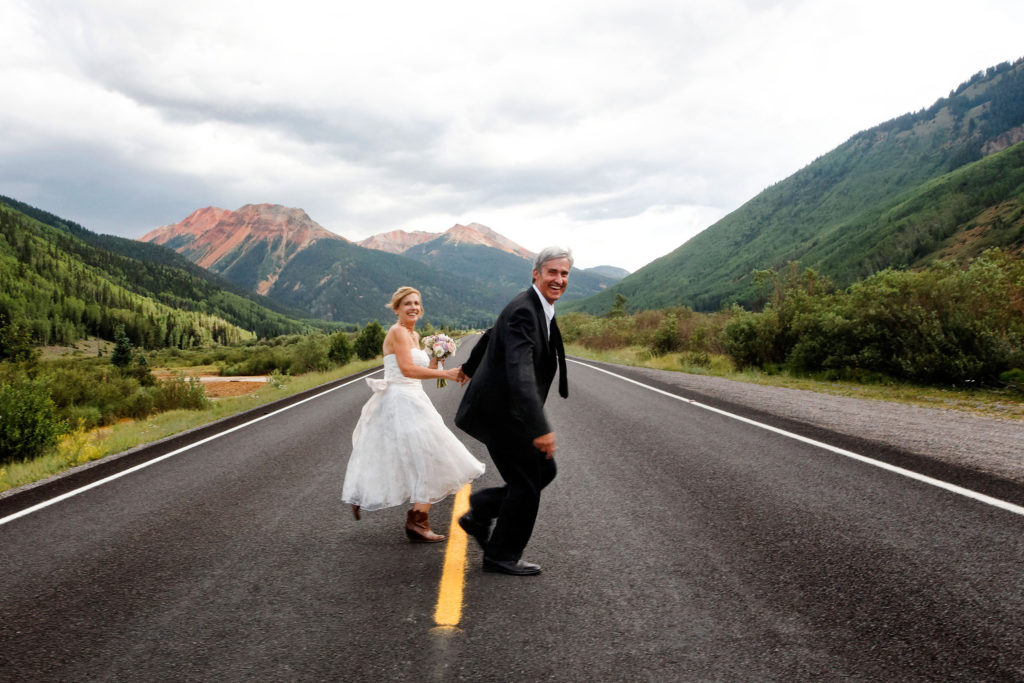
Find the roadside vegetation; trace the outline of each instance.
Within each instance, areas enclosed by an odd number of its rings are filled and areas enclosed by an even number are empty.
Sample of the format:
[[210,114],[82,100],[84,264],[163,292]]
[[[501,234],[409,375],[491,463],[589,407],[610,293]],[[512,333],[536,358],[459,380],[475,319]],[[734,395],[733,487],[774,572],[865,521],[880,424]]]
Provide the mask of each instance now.
[[781,272],[763,271],[756,273],[769,303],[757,313],[734,306],[715,313],[698,313],[684,306],[627,314],[629,302],[620,294],[608,314],[598,316],[581,313],[559,314],[560,328],[572,354],[610,362],[720,376],[740,380],[968,410],[998,417],[1024,419],[1024,263],[995,248],[962,264],[938,263],[922,271],[884,270],[845,289],[838,289],[826,278],[794,263]]
[[[227,346],[217,345],[199,349],[135,349],[122,329],[107,353],[87,357],[70,352],[62,357],[43,359],[28,327],[5,319],[0,322],[0,491],[30,483],[78,465],[175,434],[378,365],[385,330],[374,321],[358,331],[284,336]],[[251,384],[252,391],[242,396],[210,399],[196,372],[227,377],[243,375],[265,375],[269,381]],[[433,330],[428,324],[421,331],[425,334]]]
[[[714,313],[699,313],[683,306],[629,313],[629,301],[620,294],[606,314],[559,313],[559,324],[571,354],[587,358],[867,398],[901,401],[1010,419],[1024,419],[1024,261],[995,248],[962,263],[938,263],[919,271],[887,269],[841,290],[820,274],[793,264],[782,271],[757,272],[767,303],[759,312],[733,306]],[[0,489],[23,485],[71,467],[188,429],[376,365],[385,331],[376,321],[354,332],[295,334],[196,348],[137,349],[123,329],[116,329],[113,345],[99,346],[96,354],[42,359],[30,324],[0,315]],[[211,400],[195,372],[224,376],[258,375],[269,378],[246,395]],[[422,335],[435,331],[425,324]]]

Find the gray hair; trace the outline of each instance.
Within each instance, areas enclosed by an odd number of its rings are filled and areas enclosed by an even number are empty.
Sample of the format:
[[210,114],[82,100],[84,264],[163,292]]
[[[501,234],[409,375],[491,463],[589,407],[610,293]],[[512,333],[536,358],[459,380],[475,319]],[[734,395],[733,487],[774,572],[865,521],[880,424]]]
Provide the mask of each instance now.
[[571,249],[559,246],[548,246],[541,250],[536,257],[533,266],[533,270],[540,272],[544,263],[549,261],[563,258],[568,259],[571,268],[574,261]]

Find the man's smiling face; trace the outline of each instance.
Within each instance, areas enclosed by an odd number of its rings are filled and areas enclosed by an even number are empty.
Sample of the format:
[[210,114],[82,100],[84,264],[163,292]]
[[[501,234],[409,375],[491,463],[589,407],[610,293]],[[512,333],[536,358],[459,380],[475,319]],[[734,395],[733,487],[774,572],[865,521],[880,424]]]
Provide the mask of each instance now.
[[552,304],[561,296],[568,284],[571,263],[568,258],[558,258],[544,262],[539,271],[535,269],[533,273],[534,283],[547,301]]

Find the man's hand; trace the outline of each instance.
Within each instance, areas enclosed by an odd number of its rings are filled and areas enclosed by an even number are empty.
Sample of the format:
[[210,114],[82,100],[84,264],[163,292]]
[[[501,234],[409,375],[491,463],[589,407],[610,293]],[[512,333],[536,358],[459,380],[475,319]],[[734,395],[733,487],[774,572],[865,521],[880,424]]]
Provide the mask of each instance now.
[[550,459],[554,457],[556,449],[556,445],[555,432],[550,432],[534,439],[533,442],[534,447],[544,453],[547,459]]

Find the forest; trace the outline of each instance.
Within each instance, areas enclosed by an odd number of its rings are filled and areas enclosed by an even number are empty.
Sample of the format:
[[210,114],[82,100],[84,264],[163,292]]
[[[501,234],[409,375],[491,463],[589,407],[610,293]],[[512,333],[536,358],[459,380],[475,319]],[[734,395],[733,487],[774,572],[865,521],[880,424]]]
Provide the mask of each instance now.
[[256,338],[313,330],[311,325],[272,311],[248,299],[215,286],[176,268],[123,256],[89,244],[70,233],[39,222],[0,204],[0,316],[27,327],[39,345],[69,345],[90,335],[112,340],[116,328],[122,327],[134,345],[146,348],[191,348],[212,343],[228,344]]

